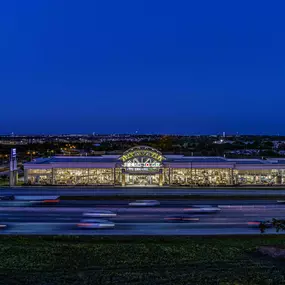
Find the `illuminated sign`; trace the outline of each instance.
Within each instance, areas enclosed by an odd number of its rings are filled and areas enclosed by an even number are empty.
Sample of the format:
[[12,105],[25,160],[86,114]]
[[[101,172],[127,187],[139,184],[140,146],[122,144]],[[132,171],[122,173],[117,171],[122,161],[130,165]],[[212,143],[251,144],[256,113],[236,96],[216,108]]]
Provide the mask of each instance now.
[[16,158],[16,149],[14,148],[12,149],[11,150],[11,156],[12,158]]
[[162,165],[158,162],[145,162],[141,163],[137,162],[127,162],[122,165],[125,167],[134,168],[145,167],[143,168],[155,167],[159,167]]
[[156,152],[148,150],[136,150],[128,152],[122,156],[121,157],[120,159],[124,162],[133,158],[138,157],[146,157],[153,158],[153,159],[158,161],[160,162],[165,158],[162,155]]
[[11,148],[10,163],[10,171],[17,171],[17,161],[16,154],[16,150],[14,147],[12,150]]
[[136,172],[145,172],[158,171],[159,169],[162,165],[162,161],[165,159],[160,152],[150,147],[146,146],[138,146],[133,148],[132,148],[125,152],[120,158],[123,162],[123,166],[127,171]]

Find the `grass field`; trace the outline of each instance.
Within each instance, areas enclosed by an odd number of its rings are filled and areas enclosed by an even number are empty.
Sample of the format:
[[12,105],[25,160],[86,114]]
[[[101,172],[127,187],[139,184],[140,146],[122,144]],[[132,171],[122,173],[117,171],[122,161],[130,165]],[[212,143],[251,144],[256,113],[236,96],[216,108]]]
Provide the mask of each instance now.
[[267,244],[285,244],[285,239],[281,237],[250,237],[232,238],[228,237],[212,238],[203,238],[199,237],[189,238],[119,238],[65,237],[7,237],[1,236],[0,241],[0,284],[38,284],[42,285],[51,284],[55,285],[62,284],[130,284],[134,285],[145,284],[219,284],[223,285],[228,284],[239,285],[254,284],[285,284],[285,261],[277,261],[265,256],[256,253],[256,246]]

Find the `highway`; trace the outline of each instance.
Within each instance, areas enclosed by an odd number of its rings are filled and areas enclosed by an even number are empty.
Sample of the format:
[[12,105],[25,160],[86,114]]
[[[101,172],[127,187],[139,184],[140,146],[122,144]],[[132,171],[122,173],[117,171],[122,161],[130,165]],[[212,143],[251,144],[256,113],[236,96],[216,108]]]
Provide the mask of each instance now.
[[[46,203],[40,204],[34,204],[33,198],[29,201],[30,197],[16,196],[15,201],[0,201],[0,224],[7,227],[0,230],[0,234],[47,235],[120,235],[129,236],[156,235],[228,235],[251,234],[261,235],[257,226],[249,224],[250,222],[277,218],[281,219],[285,218],[285,204],[279,203],[273,199],[265,200],[209,200],[205,201],[197,200],[161,200],[159,206],[147,207],[133,207],[128,205],[129,200],[114,200],[110,201],[106,200],[78,201],[72,200],[60,201],[55,204]],[[107,219],[115,223],[115,227],[111,229],[82,229],[78,228],[78,224],[83,218],[83,213],[93,212],[94,209],[109,210],[116,213],[116,217]],[[220,211],[216,213],[196,213],[191,210],[193,206],[208,207],[204,204],[220,208]],[[167,220],[174,215],[181,215],[186,214],[198,220],[183,222]],[[272,229],[267,229],[266,234],[276,232]]]
[[246,189],[242,188],[182,188],[160,187],[94,187],[61,187],[51,186],[53,187],[45,186],[33,186],[25,187],[16,187],[12,188],[6,187],[0,187],[0,195],[7,195],[11,194],[16,195],[53,195],[76,196],[84,195],[93,196],[138,196],[154,195],[157,196],[176,196],[180,195],[187,196],[215,196],[219,197],[228,196],[254,197],[263,196],[269,197],[272,196],[285,196],[285,189],[269,188],[252,189],[250,188]]

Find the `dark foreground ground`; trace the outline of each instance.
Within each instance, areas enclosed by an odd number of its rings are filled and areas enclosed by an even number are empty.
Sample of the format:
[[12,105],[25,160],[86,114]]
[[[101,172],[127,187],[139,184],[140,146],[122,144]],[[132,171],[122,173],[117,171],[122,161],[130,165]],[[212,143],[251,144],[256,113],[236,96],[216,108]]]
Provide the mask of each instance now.
[[273,259],[256,253],[256,248],[261,245],[278,244],[285,245],[285,238],[279,236],[271,237],[245,237],[235,238],[231,237],[209,238],[198,237],[192,238],[177,238],[173,237],[167,238],[152,237],[144,238],[120,238],[70,237],[2,237],[0,239],[0,284],[38,284],[42,285],[51,284],[81,284],[148,284],[222,284],[240,285],[253,284],[285,284],[285,261]]

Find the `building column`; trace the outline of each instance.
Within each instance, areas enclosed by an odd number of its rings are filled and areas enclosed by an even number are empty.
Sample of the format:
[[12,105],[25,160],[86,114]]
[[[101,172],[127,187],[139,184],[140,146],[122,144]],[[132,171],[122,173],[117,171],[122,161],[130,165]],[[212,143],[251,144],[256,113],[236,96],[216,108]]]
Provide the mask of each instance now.
[[12,170],[14,171],[10,171],[9,181],[9,185],[12,186],[16,186],[18,181],[18,171],[16,170]]
[[125,169],[122,169],[122,186],[125,186],[126,185],[125,180]]
[[52,181],[51,182],[53,186],[55,183],[55,171],[56,171],[53,167],[52,170]]
[[277,185],[282,184],[282,177],[280,173],[278,173],[278,175],[276,177],[276,184],[279,184]]
[[24,183],[27,184],[28,182],[28,169],[24,169]]
[[116,168],[113,168],[113,185],[117,184],[116,183]]
[[12,171],[10,171],[9,176],[9,183],[10,187],[13,186],[15,186],[14,181],[14,172]]
[[233,168],[229,169],[229,184],[232,185],[233,185],[233,180],[234,182],[233,177],[233,169],[231,169]]
[[193,177],[192,170],[193,170],[192,166],[192,162],[191,161],[190,174],[190,182],[192,187],[193,183]]
[[16,170],[17,171],[13,171],[15,172],[14,175],[14,182],[16,186],[18,183],[18,171]]
[[160,169],[159,172],[159,186],[163,186],[163,169]]

